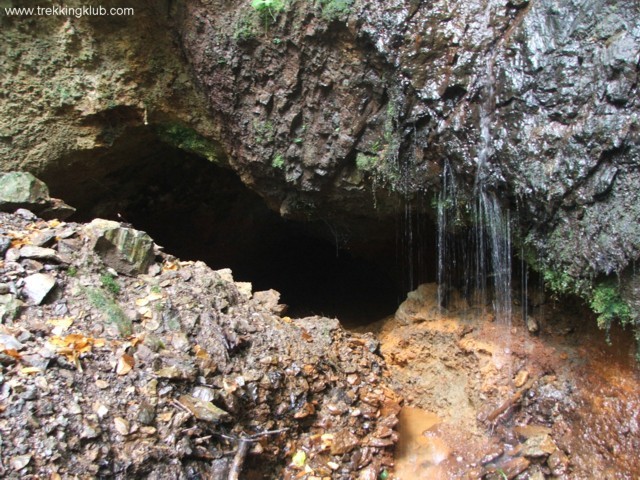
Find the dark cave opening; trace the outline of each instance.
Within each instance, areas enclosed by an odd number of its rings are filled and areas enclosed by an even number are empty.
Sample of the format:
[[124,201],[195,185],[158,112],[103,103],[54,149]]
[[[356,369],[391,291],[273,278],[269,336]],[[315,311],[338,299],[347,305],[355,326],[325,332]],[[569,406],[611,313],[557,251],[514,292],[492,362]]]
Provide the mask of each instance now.
[[[408,255],[424,261],[423,256],[398,248],[405,225],[394,226],[394,219],[372,223],[370,234],[359,232],[356,238],[338,240],[333,225],[326,221],[300,222],[283,219],[267,207],[263,199],[243,185],[235,173],[200,157],[158,142],[145,142],[144,153],[130,156],[128,163],[114,162],[114,170],[84,183],[88,187],[51,191],[79,209],[76,220],[85,221],[98,217],[125,221],[146,232],[169,253],[184,260],[202,260],[214,269],[231,267],[235,280],[252,282],[254,291],[273,288],[281,293],[281,302],[289,305],[289,316],[304,316],[314,314],[337,317],[345,324],[355,325],[373,322],[393,313],[408,291],[406,274]],[[412,284],[425,279],[415,277]]]

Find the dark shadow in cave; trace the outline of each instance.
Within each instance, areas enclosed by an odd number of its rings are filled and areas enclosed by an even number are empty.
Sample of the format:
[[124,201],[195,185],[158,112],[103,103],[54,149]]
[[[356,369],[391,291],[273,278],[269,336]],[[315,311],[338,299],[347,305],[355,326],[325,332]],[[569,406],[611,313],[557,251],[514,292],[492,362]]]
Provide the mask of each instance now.
[[[76,192],[69,198],[62,192],[54,192],[79,208],[78,219],[84,221],[97,217],[123,220],[148,233],[168,252],[184,260],[202,260],[215,269],[228,267],[232,269],[236,280],[252,282],[255,291],[273,288],[282,293],[281,301],[290,306],[289,315],[296,316],[318,314],[337,317],[347,324],[370,323],[394,312],[402,296],[394,271],[396,245],[393,230],[389,239],[361,241],[356,249],[337,248],[331,240],[330,227],[322,223],[308,224],[285,220],[268,208],[260,197],[248,189],[232,171],[220,167],[198,156],[162,144],[162,149],[157,145],[127,164],[91,182],[90,192]],[[327,235],[318,235],[324,229]]]

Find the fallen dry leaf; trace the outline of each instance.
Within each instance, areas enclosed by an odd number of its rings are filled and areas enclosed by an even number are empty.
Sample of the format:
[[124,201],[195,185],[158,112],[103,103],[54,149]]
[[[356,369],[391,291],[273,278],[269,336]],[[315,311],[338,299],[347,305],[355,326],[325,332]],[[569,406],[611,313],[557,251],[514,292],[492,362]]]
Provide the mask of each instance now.
[[199,345],[195,345],[194,350],[196,357],[200,359],[205,360],[210,358],[210,356],[206,350]]
[[75,319],[74,317],[64,317],[60,318],[56,318],[48,320],[47,323],[54,327],[52,331],[53,335],[60,335],[64,332],[69,329],[69,328],[73,323]]
[[116,368],[116,373],[121,376],[125,375],[131,371],[135,365],[135,361],[134,357],[128,354],[123,354],[118,360]]
[[307,342],[311,342],[313,341],[313,337],[304,329],[301,329],[301,338]]
[[162,267],[162,270],[165,271],[173,271],[178,270],[180,266],[179,266],[178,262],[165,262]]
[[158,414],[157,417],[160,422],[169,422],[173,416],[173,411],[169,411],[167,412],[163,412]]
[[65,356],[67,360],[75,364],[76,368],[80,371],[83,371],[79,359],[80,355],[91,352],[93,347],[101,347],[105,345],[105,339],[96,339],[79,334],[69,334],[68,336],[62,337],[55,335],[49,339],[49,343],[56,347],[56,353]]
[[20,354],[17,350],[13,349],[4,349],[0,351],[0,353],[3,353],[16,359],[16,360],[20,360],[21,359],[21,355]]

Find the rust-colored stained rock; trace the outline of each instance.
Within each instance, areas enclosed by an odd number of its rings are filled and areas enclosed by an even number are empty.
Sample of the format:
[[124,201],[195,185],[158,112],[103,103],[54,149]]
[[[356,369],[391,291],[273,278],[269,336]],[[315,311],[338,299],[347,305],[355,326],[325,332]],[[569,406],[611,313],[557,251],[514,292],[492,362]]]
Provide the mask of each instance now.
[[344,429],[335,433],[331,442],[330,451],[332,455],[339,455],[347,453],[351,451],[355,448],[360,444],[360,439],[348,430]]

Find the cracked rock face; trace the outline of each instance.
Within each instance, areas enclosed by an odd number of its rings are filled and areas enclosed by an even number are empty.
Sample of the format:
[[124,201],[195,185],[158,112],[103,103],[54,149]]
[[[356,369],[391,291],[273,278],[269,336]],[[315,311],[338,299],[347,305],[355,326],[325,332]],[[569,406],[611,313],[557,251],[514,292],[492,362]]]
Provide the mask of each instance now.
[[[213,109],[226,124],[223,139],[242,178],[285,215],[337,207],[365,213],[371,203],[360,200],[381,185],[390,191],[438,190],[443,161],[449,160],[460,183],[471,193],[480,145],[481,116],[489,117],[488,185],[514,211],[517,205],[524,237],[544,266],[560,266],[576,278],[618,272],[638,256],[640,244],[638,225],[638,120],[637,80],[640,43],[640,8],[632,1],[513,2],[477,1],[459,3],[396,0],[382,3],[356,1],[340,15],[329,18],[318,5],[295,3],[264,28],[245,6],[233,7],[215,0],[203,4],[188,0],[180,27],[184,49]],[[384,215],[384,207],[378,206],[377,215]]]

